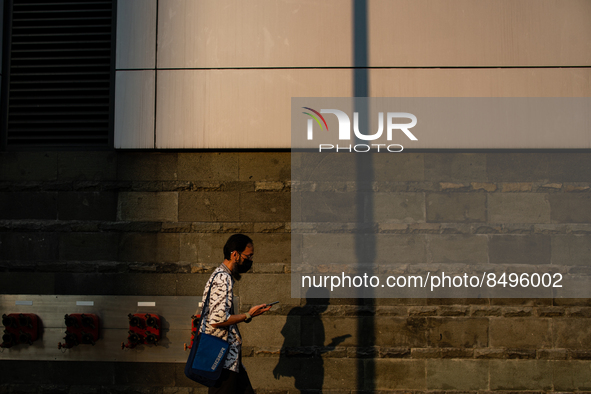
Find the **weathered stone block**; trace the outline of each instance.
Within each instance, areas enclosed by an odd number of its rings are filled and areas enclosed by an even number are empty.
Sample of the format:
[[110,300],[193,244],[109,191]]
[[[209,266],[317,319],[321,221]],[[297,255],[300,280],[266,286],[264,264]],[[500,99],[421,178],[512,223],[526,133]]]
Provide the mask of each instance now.
[[153,386],[162,387],[175,385],[175,363],[146,363],[136,362],[134,363],[118,363],[113,375],[114,383],[118,385],[149,386]]
[[373,163],[373,173],[375,181],[397,182],[412,181],[421,181],[425,180],[424,154],[420,153],[414,153],[404,152],[396,154],[384,153],[385,154],[377,153],[372,155]]
[[591,370],[591,362],[587,361],[576,361],[557,361],[552,364],[553,368],[554,390],[570,392],[575,391],[591,391],[591,373],[588,372]]
[[104,180],[117,180],[117,153],[113,152],[74,152],[59,152],[57,160],[58,180],[69,180],[84,181],[89,180],[93,181]]
[[550,161],[548,170],[548,174],[550,181],[577,182],[588,182],[591,177],[591,155],[586,152],[582,153],[576,152],[554,152],[550,154]]
[[557,191],[561,189],[563,185],[562,183],[546,183],[548,184],[544,184],[540,185],[540,188],[552,190],[556,190]]
[[588,319],[575,319],[571,318],[567,319],[560,319],[552,319],[552,326],[553,342],[554,346],[558,348],[581,349],[591,349],[591,325]]
[[435,193],[428,193],[426,199],[427,220],[430,222],[486,222],[486,195],[479,193],[451,193],[447,194]]
[[322,392],[329,392],[332,390],[346,390],[357,386],[357,376],[360,366],[358,361],[354,359],[347,359],[325,358],[323,368],[318,368],[320,364],[311,360],[303,365],[302,370],[307,377],[309,384],[307,384],[308,389],[314,389],[320,386],[320,379],[323,374]]
[[493,192],[497,190],[497,186],[495,183],[483,182],[472,182],[471,185],[473,190],[482,190],[488,192]]
[[52,383],[59,383],[67,385],[101,385],[105,382],[104,377],[107,376],[111,377],[114,376],[116,367],[113,364],[88,360],[85,362],[67,361],[58,363],[53,363],[51,370],[53,380]]
[[118,247],[120,234],[116,233],[61,233],[59,244],[59,256],[60,260],[68,260],[91,261],[102,260],[113,261],[117,260]]
[[551,263],[554,265],[560,265],[567,266],[578,265],[591,266],[591,236],[587,235],[581,235],[570,234],[566,235],[553,235],[551,239]]
[[486,154],[478,153],[424,153],[425,180],[453,182],[474,181],[487,181],[486,166]]
[[532,191],[533,183],[531,182],[514,182],[510,183],[503,183],[502,185],[501,192],[505,193],[510,192],[530,192]]
[[591,307],[591,299],[587,298],[581,299],[583,298],[565,298],[561,299],[557,298],[554,301],[555,305],[562,306],[575,306],[579,307],[583,306],[587,306]]
[[258,152],[254,153],[248,152],[238,153],[239,173],[239,177],[240,181],[284,181],[291,179],[291,161],[289,152]]
[[3,373],[3,378],[2,383],[20,384],[25,383],[35,382],[37,386],[41,384],[46,384],[52,382],[54,370],[53,366],[58,363],[52,363],[48,361],[34,361],[12,360],[1,360],[0,363]]
[[254,193],[240,193],[240,220],[244,221],[261,222],[265,222],[290,221],[291,207],[290,193],[282,192],[258,192]]
[[57,152],[0,152],[0,180],[7,181],[52,181],[57,179]]
[[146,274],[132,273],[90,273],[86,274],[76,273],[65,273],[55,276],[55,294],[74,295],[78,294],[95,295],[131,295],[154,296],[176,296],[176,274],[166,274],[150,273]]
[[400,347],[383,347],[383,346],[379,348],[379,357],[382,358],[407,358],[412,355],[411,354],[411,350],[410,348]]
[[550,159],[551,154],[543,153],[486,153],[488,179],[492,181],[514,182],[529,181],[538,181],[545,182],[549,181]]
[[488,361],[484,360],[426,360],[426,377],[427,389],[434,390],[487,390],[489,382],[489,374]]
[[508,357],[507,353],[506,353],[505,349],[496,349],[486,348],[482,348],[480,349],[474,349],[474,358],[479,359],[507,359]]
[[304,222],[330,222],[334,223],[343,222],[354,222],[359,221],[357,211],[361,208],[358,194],[354,192],[346,192],[342,193],[336,192],[303,192],[301,195],[300,207],[301,220]]
[[540,349],[536,351],[538,360],[539,359],[554,360],[566,360],[568,357],[568,351],[565,349]]
[[576,193],[569,194],[559,193],[553,193],[547,196],[550,203],[551,217],[553,221],[561,223],[587,223],[591,222],[591,194],[586,193],[582,194]]
[[583,318],[591,318],[591,308],[587,307],[571,307],[566,310],[567,315],[568,317]]
[[[279,357],[244,357],[243,361],[254,389],[278,390],[282,389],[286,390],[295,388],[302,390],[312,387],[318,390],[322,388],[324,371],[323,366],[324,360],[320,358],[309,359],[307,358],[291,358],[283,356]],[[317,369],[316,375],[309,376],[302,368],[307,364],[313,364]]]
[[55,294],[54,279],[55,273],[24,272],[0,272],[0,286],[3,294]]
[[537,265],[546,264],[550,264],[550,235],[534,234],[532,235],[494,235],[490,236],[489,247],[490,263],[495,264],[533,264]]
[[351,358],[367,358],[371,359],[375,358],[379,356],[379,347],[371,346],[366,346],[364,347],[350,347],[346,348],[346,357]]
[[545,360],[490,360],[490,390],[552,390],[552,362]]
[[570,359],[577,360],[591,360],[591,351],[587,350],[569,350],[568,353]]
[[0,211],[0,218],[13,220],[16,219],[34,219],[57,220],[57,192],[0,192],[0,205],[2,208]]
[[392,268],[400,267],[400,265],[426,262],[426,236],[421,234],[414,234],[410,235],[402,234],[376,234],[371,237],[375,240],[375,263],[380,265],[382,271]]
[[384,193],[378,192],[366,195],[367,200],[372,206],[372,211],[366,210],[364,216],[366,222],[395,223],[416,223],[425,221],[425,211],[424,213],[425,198],[423,193]]
[[[183,235],[184,242],[183,245],[183,254],[190,250],[192,252],[193,248],[196,248],[198,260],[201,264],[212,265],[218,266],[224,260],[223,247],[231,235],[231,234],[222,233],[218,234],[203,234],[199,236],[191,234]],[[188,250],[184,250],[188,247],[187,241],[198,242]],[[258,256],[255,244],[255,260]],[[250,236],[251,234],[245,234]]]
[[[179,258],[181,262],[200,262],[199,256],[200,250],[201,252],[200,239],[205,235],[198,233],[185,233],[180,235],[180,247]],[[220,250],[217,254],[217,261],[221,263],[223,260],[223,253],[220,248]],[[212,261],[212,263],[216,261]]]
[[58,192],[58,220],[92,220],[115,221],[117,214],[117,193],[113,192]]
[[[286,191],[290,190],[289,185],[284,182],[276,181],[263,181],[259,182],[255,182],[254,191]],[[251,191],[253,190],[244,188],[244,191]]]
[[218,182],[235,181],[239,181],[239,161],[237,153],[230,153],[209,152],[205,153],[178,153],[178,179],[192,181],[214,181]]
[[408,309],[409,316],[436,316],[438,313],[438,308],[434,306],[419,306],[415,307],[412,307]]
[[176,274],[176,290],[178,296],[198,296],[202,295],[205,287],[205,285],[210,276],[210,273],[200,274],[186,274]]
[[488,222],[493,223],[549,223],[551,215],[549,199],[552,197],[542,193],[518,193],[508,194],[497,193],[488,195]]
[[177,153],[168,153],[154,152],[150,153],[142,152],[120,152],[117,157],[118,179],[130,181],[159,181],[182,180],[190,180],[179,177],[179,169],[177,169]]
[[551,319],[527,318],[492,318],[490,321],[490,346],[493,347],[525,349],[530,349],[547,348],[552,347]]
[[[300,334],[300,316],[290,316],[264,315],[259,317],[254,318],[250,324],[240,325],[240,331],[243,336],[243,346],[264,347],[282,347],[280,348],[301,346]],[[262,303],[272,301],[262,301]],[[268,334],[273,333],[273,335]]]
[[291,238],[289,233],[263,234],[258,233],[250,235],[255,245],[255,264],[258,265],[258,264],[289,263],[291,259]]
[[0,233],[0,260],[35,261],[56,261],[59,257],[59,233]]
[[428,249],[433,263],[457,263],[480,264],[488,262],[488,241],[487,236],[479,235],[459,235],[451,234],[449,235],[427,235]]
[[[223,247],[232,233],[206,234],[194,234],[181,234],[181,261],[199,261],[200,263],[218,265],[224,260]],[[289,263],[291,254],[290,243],[290,235],[286,233],[272,233],[260,234],[244,233],[253,239],[255,251],[254,267],[265,264],[282,263]]]
[[[294,159],[291,161],[297,164],[292,168],[292,181],[333,182],[337,182],[356,181],[358,176],[357,167],[358,163],[354,160],[359,157],[358,154],[341,151],[339,154],[320,155],[316,153],[297,152],[292,154]],[[369,155],[364,159],[370,160]],[[371,169],[371,160],[369,166]]]
[[[290,208],[291,206],[290,217],[292,223],[298,223],[303,221],[302,216],[302,196],[300,192],[293,192],[293,190],[290,194]],[[257,226],[261,226],[258,223]]]
[[416,317],[404,318],[380,317],[374,318],[375,332],[375,345],[379,346],[396,347],[406,347],[410,348],[417,347],[423,347],[427,346],[427,338],[426,334],[427,326],[427,322],[425,318]]
[[163,262],[179,262],[180,239],[179,234],[161,233],[123,233],[120,239],[118,257],[119,261],[156,263]]
[[[526,312],[528,316],[532,314],[532,306],[552,306],[555,301],[557,306],[561,299],[543,298],[490,298],[490,305],[511,306],[520,306],[516,310],[517,314],[524,312]],[[503,315],[508,316],[507,312],[508,312],[513,308],[503,308]],[[515,314],[512,316],[520,316]]]
[[118,210],[117,219],[125,221],[159,221],[178,222],[178,192],[119,192]]
[[318,346],[322,347],[347,346],[363,346],[370,343],[371,333],[365,332],[362,323],[366,319],[359,317],[334,317],[314,315],[310,316],[301,316],[301,341],[303,346]]
[[465,348],[484,347],[488,346],[488,329],[489,321],[485,318],[432,318],[427,318],[428,329],[427,334],[427,339],[429,347],[442,347]]
[[374,364],[373,374],[367,373],[365,377],[367,386],[369,383],[374,390],[424,390],[427,388],[426,377],[426,360],[379,359],[368,361]]
[[502,313],[504,317],[523,317],[532,316],[533,314],[533,308],[529,307],[510,307],[506,308],[503,308],[503,309]]
[[39,389],[39,384],[5,384],[0,387],[0,393],[4,394],[8,394],[14,392],[25,394],[37,394]]
[[300,300],[291,298],[291,290],[290,275],[284,274],[247,274],[244,275],[239,283],[239,289],[238,293],[241,298],[242,305],[257,305],[275,301],[279,301],[283,306],[288,305],[298,305]]
[[468,184],[461,183],[443,182],[439,182],[439,186],[441,191],[448,192],[453,192],[463,190],[468,190],[469,186]]
[[[302,244],[303,260],[310,264],[316,266],[324,264],[332,264],[338,266],[357,263],[357,259],[355,251],[355,245],[366,245],[362,242],[356,243],[356,234],[302,234]],[[357,237],[362,237],[362,235],[357,235]],[[362,251],[361,255],[366,254]]]
[[239,192],[179,192],[179,221],[238,221],[240,212],[239,205]]

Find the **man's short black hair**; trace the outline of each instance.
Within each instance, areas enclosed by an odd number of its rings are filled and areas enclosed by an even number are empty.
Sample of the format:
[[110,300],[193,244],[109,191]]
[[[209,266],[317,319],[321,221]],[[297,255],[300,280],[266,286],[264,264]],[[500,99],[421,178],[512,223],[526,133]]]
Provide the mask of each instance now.
[[248,244],[252,244],[253,242],[251,238],[243,234],[235,234],[230,236],[225,245],[223,249],[225,260],[230,260],[232,252],[236,251],[241,254],[246,248]]

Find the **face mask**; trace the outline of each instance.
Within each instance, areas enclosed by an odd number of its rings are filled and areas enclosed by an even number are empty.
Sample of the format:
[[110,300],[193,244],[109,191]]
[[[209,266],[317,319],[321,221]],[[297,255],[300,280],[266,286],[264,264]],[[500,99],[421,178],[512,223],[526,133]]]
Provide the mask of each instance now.
[[244,273],[248,272],[251,268],[253,264],[253,261],[248,259],[244,259],[242,262],[242,264],[238,265],[237,268],[238,273]]
[[245,273],[251,269],[253,262],[253,261],[249,259],[245,259],[241,257],[241,261],[242,260],[240,264],[235,264],[232,270],[232,274],[234,278],[238,281],[241,279],[241,273]]

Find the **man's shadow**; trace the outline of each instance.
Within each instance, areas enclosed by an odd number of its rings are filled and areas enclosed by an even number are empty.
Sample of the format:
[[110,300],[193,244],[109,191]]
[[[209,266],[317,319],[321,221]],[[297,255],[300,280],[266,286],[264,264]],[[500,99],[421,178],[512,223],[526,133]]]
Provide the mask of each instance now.
[[[325,329],[320,315],[327,309],[329,302],[329,291],[325,288],[309,288],[306,294],[306,304],[302,307],[295,307],[291,309],[281,333],[285,338],[281,350],[279,362],[273,371],[274,377],[279,380],[282,376],[295,378],[295,386],[300,392],[307,391],[321,391],[324,380],[324,363],[322,355],[335,349],[341,343],[352,335],[348,334],[333,338],[329,344],[325,345]],[[299,323],[300,346],[292,346],[299,342],[293,338],[296,321]]]

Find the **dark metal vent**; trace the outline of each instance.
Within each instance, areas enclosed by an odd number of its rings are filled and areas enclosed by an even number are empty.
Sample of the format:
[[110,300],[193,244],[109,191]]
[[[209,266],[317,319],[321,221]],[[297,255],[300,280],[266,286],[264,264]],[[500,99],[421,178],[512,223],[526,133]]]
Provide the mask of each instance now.
[[100,1],[12,0],[9,55],[8,86],[8,109],[6,143],[7,147],[41,146],[45,147],[110,146],[110,117],[112,80],[111,75],[112,44],[114,4],[112,0]]

